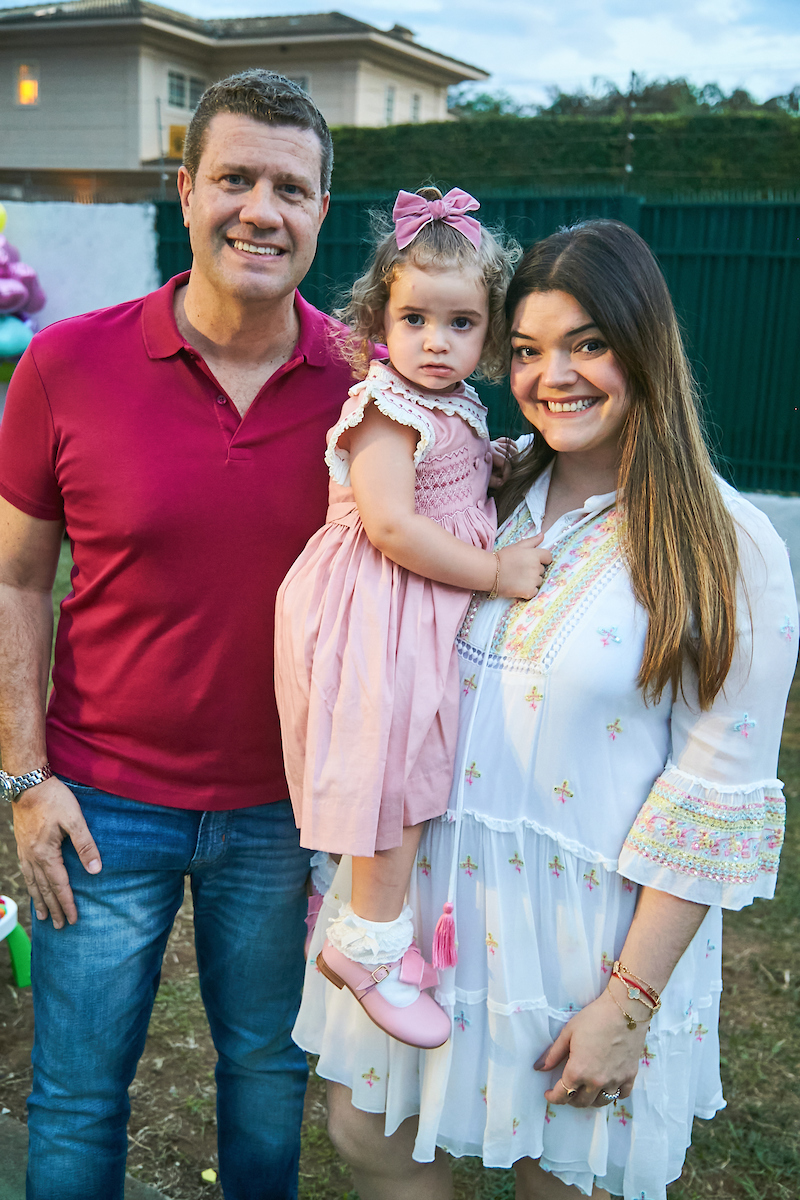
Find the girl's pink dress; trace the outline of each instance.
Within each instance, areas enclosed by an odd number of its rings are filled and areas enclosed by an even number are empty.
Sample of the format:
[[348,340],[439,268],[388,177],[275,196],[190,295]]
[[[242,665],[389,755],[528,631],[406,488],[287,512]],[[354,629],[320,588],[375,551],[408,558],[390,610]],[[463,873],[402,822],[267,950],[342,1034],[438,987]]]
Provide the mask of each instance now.
[[454,642],[472,593],[428,580],[394,564],[371,544],[362,525],[349,483],[349,454],[337,445],[343,433],[361,422],[368,403],[417,432],[415,509],[464,541],[490,550],[496,529],[494,502],[486,497],[492,462],[485,408],[467,383],[447,395],[416,390],[385,364],[373,361],[366,379],[352,388],[337,425],[329,432],[326,459],[332,476],[326,525],[313,536],[287,576],[277,596],[275,678],[287,777],[302,846],[363,857],[402,844],[402,830],[446,811],[456,747],[460,681]]

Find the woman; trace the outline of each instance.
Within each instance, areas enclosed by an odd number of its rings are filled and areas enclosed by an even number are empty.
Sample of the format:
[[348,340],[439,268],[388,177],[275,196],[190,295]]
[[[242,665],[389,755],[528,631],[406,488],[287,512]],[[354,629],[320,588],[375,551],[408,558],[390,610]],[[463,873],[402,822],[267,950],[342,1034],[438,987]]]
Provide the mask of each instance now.
[[[459,962],[441,977],[436,999],[454,1014],[451,1041],[427,1055],[386,1041],[352,1002],[309,971],[295,1038],[320,1056],[318,1071],[330,1082],[331,1135],[352,1166],[361,1200],[442,1198],[451,1194],[443,1151],[481,1155],[486,1166],[516,1166],[519,1198],[622,1195],[627,1200],[664,1200],[666,1184],[680,1174],[694,1115],[710,1117],[722,1106],[716,1033],[721,982],[721,907],[736,908],[773,892],[785,807],[775,771],[785,702],[797,654],[797,609],[785,549],[765,517],[713,473],[698,421],[694,391],[666,284],[646,244],[625,225],[597,220],[551,236],[526,253],[508,291],[513,393],[533,430],[502,491],[499,546],[542,532],[554,560],[534,601],[474,600],[457,642],[462,666],[461,732],[449,817],[433,824],[420,846],[414,902],[425,956],[444,900],[455,904]],[[322,917],[329,917],[348,893],[346,861],[338,872]]]

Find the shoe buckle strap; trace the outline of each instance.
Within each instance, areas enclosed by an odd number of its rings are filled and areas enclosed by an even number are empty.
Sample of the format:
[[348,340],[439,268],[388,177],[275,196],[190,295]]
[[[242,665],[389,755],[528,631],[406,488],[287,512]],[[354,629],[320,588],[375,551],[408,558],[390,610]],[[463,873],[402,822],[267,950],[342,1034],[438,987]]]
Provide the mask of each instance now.
[[366,982],[358,986],[355,990],[359,997],[364,995],[373,989],[379,983],[385,980],[391,972],[398,964],[398,962],[393,962],[389,964],[381,964],[373,969],[369,975],[370,982]]

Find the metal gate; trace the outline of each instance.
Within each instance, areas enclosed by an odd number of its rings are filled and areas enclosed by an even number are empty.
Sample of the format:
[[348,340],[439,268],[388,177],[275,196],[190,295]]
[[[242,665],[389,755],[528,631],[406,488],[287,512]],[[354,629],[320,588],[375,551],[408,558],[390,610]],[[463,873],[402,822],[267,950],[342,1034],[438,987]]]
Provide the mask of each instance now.
[[[709,434],[721,471],[742,489],[800,492],[800,419],[797,392],[800,370],[800,202],[647,202],[634,196],[543,196],[482,194],[481,219],[487,224],[500,226],[526,246],[564,225],[590,217],[609,217],[623,221],[644,236],[663,268],[686,336],[688,350],[703,391]],[[321,232],[317,256],[300,290],[313,303],[329,312],[362,269],[369,252],[369,209],[390,206],[393,198],[385,195],[335,196]],[[157,203],[159,265],[163,280],[192,264],[178,202]],[[512,431],[516,422],[516,409],[505,385],[479,387],[490,409],[493,434]]]

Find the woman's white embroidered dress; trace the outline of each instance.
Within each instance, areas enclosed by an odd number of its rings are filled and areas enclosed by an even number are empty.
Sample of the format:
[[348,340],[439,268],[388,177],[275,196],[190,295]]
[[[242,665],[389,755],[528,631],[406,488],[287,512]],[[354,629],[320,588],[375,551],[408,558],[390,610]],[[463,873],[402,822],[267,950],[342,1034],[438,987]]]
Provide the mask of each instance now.
[[[797,654],[797,606],[785,548],[766,518],[725,483],[719,483],[738,528],[743,588],[739,597],[737,650],[725,688],[708,712],[699,712],[693,692],[646,705],[637,684],[647,618],[634,599],[624,561],[620,514],[611,495],[590,497],[582,511],[566,514],[545,535],[555,558],[539,595],[531,602],[473,602],[458,640],[462,689],[460,737],[449,811],[424,834],[410,897],[426,958],[454,865],[459,963],[442,975],[437,998],[454,1015],[452,1039],[436,1051],[417,1051],[382,1035],[346,990],[339,993],[313,969],[326,923],[349,893],[349,860],[343,860],[315,933],[295,1039],[320,1057],[318,1072],[351,1088],[356,1107],[386,1114],[387,1135],[411,1114],[421,1114],[414,1158],[430,1162],[437,1146],[501,1168],[527,1155],[588,1195],[594,1182],[626,1200],[665,1200],[665,1185],[680,1174],[695,1115],[709,1118],[722,1106],[717,1030],[721,972],[721,907],[737,908],[773,893],[785,815],[781,785],[775,774],[785,701]],[[651,1024],[633,1093],[626,1101],[599,1110],[547,1105],[542,1094],[561,1074],[535,1072],[533,1064],[571,1015],[603,991],[632,920],[639,884],[712,906],[663,993],[663,1006]],[[498,547],[540,531],[550,472],[544,472],[500,533]]]

